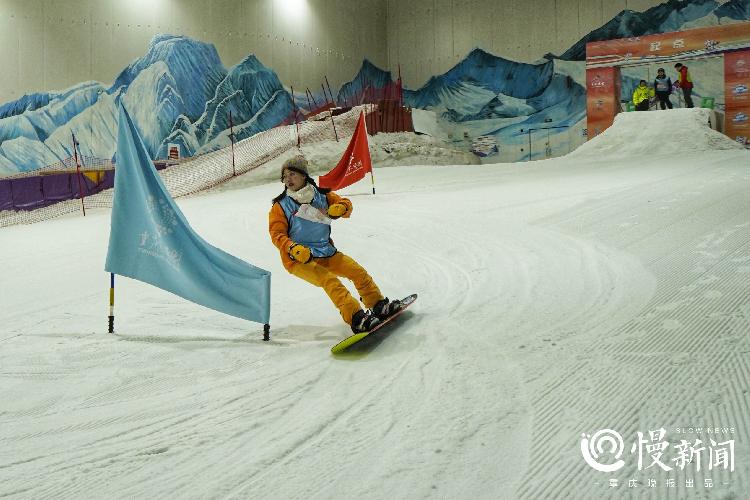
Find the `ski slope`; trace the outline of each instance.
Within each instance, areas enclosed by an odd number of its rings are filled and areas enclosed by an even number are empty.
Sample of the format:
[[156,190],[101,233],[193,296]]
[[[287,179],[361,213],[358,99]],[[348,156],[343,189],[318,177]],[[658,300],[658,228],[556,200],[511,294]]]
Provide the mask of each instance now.
[[[369,179],[342,191],[355,203],[352,218],[333,222],[336,246],[364,265],[389,297],[420,293],[406,320],[371,349],[333,358],[328,350],[349,332],[323,292],[285,273],[267,234],[267,213],[282,184],[240,185],[177,200],[193,227],[211,243],[272,272],[272,342],[261,342],[262,327],[200,307],[141,282],[116,278],[115,335],[106,334],[109,275],[103,271],[109,227],[108,209],[0,230],[0,258],[3,264],[0,318],[0,499],[52,498],[492,499],[747,498],[750,488],[750,153],[703,127],[703,109],[629,114],[574,154],[546,161],[476,166],[414,166],[376,169],[377,195],[371,196]],[[701,438],[735,441],[735,471],[689,465],[683,470],[639,469],[629,447],[637,434],[664,428],[670,444],[684,437],[678,430],[698,426],[733,428]],[[625,466],[614,473],[597,472],[582,459],[581,437],[601,429],[615,429],[626,439]],[[616,146],[623,136],[636,146],[623,155]],[[627,487],[631,477],[640,481],[637,491]]]

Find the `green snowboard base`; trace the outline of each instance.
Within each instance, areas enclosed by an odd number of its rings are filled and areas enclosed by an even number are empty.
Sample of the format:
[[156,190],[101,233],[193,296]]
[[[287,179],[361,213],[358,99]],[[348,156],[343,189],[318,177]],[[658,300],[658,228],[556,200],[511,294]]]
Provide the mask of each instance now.
[[331,348],[331,352],[335,354],[343,351],[362,340],[366,337],[373,334],[391,322],[405,312],[417,299],[417,294],[413,294],[401,300],[403,307],[397,312],[381,322],[374,328],[367,332],[356,333],[346,338]]

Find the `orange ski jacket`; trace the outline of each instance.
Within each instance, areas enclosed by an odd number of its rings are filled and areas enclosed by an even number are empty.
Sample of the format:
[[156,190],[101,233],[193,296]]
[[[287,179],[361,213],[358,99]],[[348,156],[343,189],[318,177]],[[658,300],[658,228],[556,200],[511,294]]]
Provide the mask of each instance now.
[[[296,243],[288,236],[289,226],[289,222],[283,209],[277,201],[273,205],[269,213],[269,232],[272,242],[279,250],[283,266],[287,271],[291,272],[291,267],[294,262],[289,255],[289,250]],[[347,208],[347,212],[341,217],[349,218],[353,210],[353,206],[350,200],[342,197],[334,192],[330,192],[325,195],[329,206],[335,203],[339,203],[344,204]]]

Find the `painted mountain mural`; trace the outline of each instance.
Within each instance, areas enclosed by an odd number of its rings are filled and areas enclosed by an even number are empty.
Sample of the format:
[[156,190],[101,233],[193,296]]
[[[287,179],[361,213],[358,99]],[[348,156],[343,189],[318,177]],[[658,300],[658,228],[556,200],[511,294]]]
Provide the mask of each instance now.
[[[537,141],[538,137],[528,135],[533,131],[552,130],[557,137],[564,132],[565,152],[570,148],[569,142],[582,136],[572,129],[583,122],[586,114],[584,73],[582,64],[564,61],[546,60],[533,64],[514,62],[476,48],[459,63],[444,74],[432,77],[424,86],[416,90],[404,90],[404,100],[407,105],[433,112],[438,120],[447,140],[459,143],[481,136],[494,136],[504,161],[538,158],[550,153],[546,147],[531,151],[525,144]],[[522,143],[523,147],[508,147]]]
[[238,65],[228,70],[223,66],[214,46],[182,36],[158,35],[151,41],[147,53],[124,69],[109,88],[98,82],[85,82],[60,92],[37,93],[0,106],[0,174],[32,170],[70,157],[72,152],[72,133],[77,137],[83,155],[105,159],[114,157],[117,132],[116,108],[120,98],[125,102],[152,158],[165,158],[167,143],[180,143],[186,156],[212,148],[226,146],[218,134],[228,128],[228,111],[233,112],[235,126],[242,131],[239,138],[276,126],[288,116],[292,108],[291,99],[274,72],[264,66],[253,56],[249,56]]
[[213,96],[205,105],[205,110],[202,115],[195,123],[196,138],[199,144],[213,143],[222,132],[230,128],[229,114],[231,111],[233,124],[238,125],[241,130],[237,135],[240,140],[248,136],[275,126],[292,112],[293,106],[290,94],[284,90],[278,76],[266,67],[254,56],[250,55],[233,68],[229,72],[216,88]]
[[337,94],[336,102],[340,104],[342,103],[357,104],[359,99],[368,88],[372,88],[381,89],[393,83],[393,79],[390,72],[381,69],[372,64],[369,60],[365,59],[360,69],[355,77],[352,81],[345,83]]
[[[225,69],[214,46],[182,36],[158,35],[150,43],[145,55],[127,66],[109,87],[99,82],[83,82],[63,91],[34,93],[0,106],[0,175],[32,170],[72,156],[72,133],[77,137],[83,155],[101,158],[114,158],[117,131],[116,110],[120,98],[126,103],[153,159],[166,157],[167,143],[181,144],[184,156],[202,153],[228,145],[229,112],[239,140],[275,126],[290,116],[294,107],[291,96],[275,73],[251,54],[233,68]],[[582,142],[585,113],[585,43],[593,41],[750,20],[750,0],[670,0],[643,12],[625,10],[557,56],[549,54],[535,64],[515,62],[476,48],[446,73],[433,76],[419,89],[404,89],[405,104],[429,112],[446,140],[461,143],[478,136],[493,136],[502,145],[517,145],[515,156],[505,158],[509,161],[534,158],[541,150],[525,151],[522,145],[540,140],[549,148],[554,136],[565,137],[569,149]],[[392,75],[365,59],[358,73],[336,93],[338,103],[355,103],[368,87],[382,88],[394,82]],[[623,96],[643,75],[623,72]],[[306,93],[295,94],[297,106],[306,107]],[[311,98],[324,102],[320,91]]]

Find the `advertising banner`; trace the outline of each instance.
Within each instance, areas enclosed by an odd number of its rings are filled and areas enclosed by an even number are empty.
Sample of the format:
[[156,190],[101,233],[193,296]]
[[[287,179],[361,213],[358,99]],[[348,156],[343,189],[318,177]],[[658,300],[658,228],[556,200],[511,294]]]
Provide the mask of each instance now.
[[661,33],[636,37],[592,42],[586,43],[586,60],[587,68],[606,66],[617,66],[633,64],[644,64],[660,61],[693,58],[731,50],[750,48],[750,21],[732,24],[691,29],[684,31]]
[[750,147],[750,50],[728,52],[724,54],[725,98],[726,107],[725,114],[725,125],[724,129],[727,136]]
[[615,67],[586,69],[587,97],[587,124],[588,138],[591,139],[605,130],[612,124],[616,115],[620,110],[620,86],[621,78],[619,68]]

